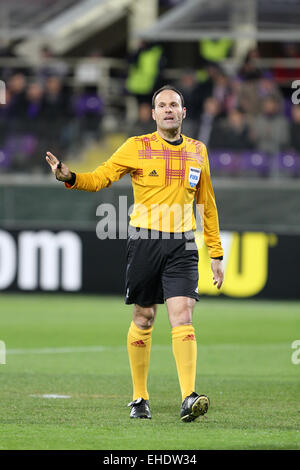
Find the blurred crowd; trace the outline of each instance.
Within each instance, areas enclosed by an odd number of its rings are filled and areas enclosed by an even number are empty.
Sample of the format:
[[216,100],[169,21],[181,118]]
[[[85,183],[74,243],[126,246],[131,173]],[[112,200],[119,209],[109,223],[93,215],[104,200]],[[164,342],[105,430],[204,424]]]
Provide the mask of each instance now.
[[[49,64],[44,60],[42,66],[32,70],[4,70],[2,76],[4,75],[6,88],[6,104],[0,106],[0,164],[3,171],[48,171],[42,157],[48,148],[59,154],[80,149],[86,140],[96,140],[100,138],[102,116],[104,107],[103,100],[98,91],[98,86],[93,82],[74,88],[67,86],[67,80],[70,76],[70,71],[62,60],[53,61],[52,56]],[[44,59],[48,56],[48,48],[43,51]],[[79,65],[76,73],[81,74]]]
[[[257,68],[255,60],[259,51],[255,49],[249,51],[239,70],[233,75],[228,75],[220,63],[206,62],[201,70],[202,80],[196,70],[185,70],[178,81],[174,83],[183,94],[187,111],[187,116],[183,124],[183,132],[189,136],[202,141],[207,145],[213,165],[218,170],[228,168],[233,176],[253,169],[261,176],[278,176],[281,170],[292,176],[300,176],[300,104],[293,104],[291,83],[300,73],[299,69],[289,70],[275,68],[271,70]],[[139,97],[139,118],[131,133],[149,132],[154,129],[149,102]]]
[[[184,70],[179,80],[164,80],[164,57],[162,48],[157,45],[142,45],[136,54],[129,58],[127,74],[124,78],[123,94],[136,100],[136,119],[125,121],[124,113],[120,112],[120,129],[129,135],[144,134],[156,130],[151,115],[151,95],[156,88],[168,82],[174,84],[184,95],[187,114],[183,127],[184,134],[204,142],[213,155],[231,151],[237,157],[244,152],[259,153],[263,162],[261,175],[266,176],[278,173],[278,154],[300,155],[300,105],[292,104],[291,95],[286,93],[279,78],[280,70],[258,69],[255,64],[256,50],[251,50],[238,71],[233,75],[228,75],[220,63],[207,62],[201,65],[200,79],[198,70]],[[6,104],[0,106],[0,171],[48,171],[41,157],[49,149],[60,156],[72,152],[76,154],[87,142],[99,141],[103,136],[102,119],[106,112],[105,99],[101,94],[97,85],[97,67],[91,62],[80,64],[70,72],[62,59],[48,63],[44,60],[42,66],[30,71],[30,77],[26,70],[6,71]],[[70,76],[77,79],[79,86],[71,87],[66,85]],[[300,168],[290,164],[293,176],[298,176]],[[46,47],[43,52],[45,60],[51,54]],[[232,166],[232,174],[238,173]]]

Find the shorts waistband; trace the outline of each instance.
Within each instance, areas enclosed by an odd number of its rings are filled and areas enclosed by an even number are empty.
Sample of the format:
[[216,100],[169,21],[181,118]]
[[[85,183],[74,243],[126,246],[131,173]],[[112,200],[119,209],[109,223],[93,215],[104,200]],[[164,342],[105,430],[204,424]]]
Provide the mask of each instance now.
[[128,237],[133,240],[138,239],[178,239],[193,240],[195,237],[195,232],[192,230],[184,232],[164,232],[155,230],[136,227],[129,225],[128,228]]

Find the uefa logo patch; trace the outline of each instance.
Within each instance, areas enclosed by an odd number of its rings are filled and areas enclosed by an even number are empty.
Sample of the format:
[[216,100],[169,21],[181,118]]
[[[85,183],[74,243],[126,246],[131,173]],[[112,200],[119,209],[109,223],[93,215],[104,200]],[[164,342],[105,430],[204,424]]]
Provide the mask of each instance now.
[[189,185],[193,188],[196,186],[199,181],[201,172],[201,169],[195,168],[194,167],[190,167],[189,174]]

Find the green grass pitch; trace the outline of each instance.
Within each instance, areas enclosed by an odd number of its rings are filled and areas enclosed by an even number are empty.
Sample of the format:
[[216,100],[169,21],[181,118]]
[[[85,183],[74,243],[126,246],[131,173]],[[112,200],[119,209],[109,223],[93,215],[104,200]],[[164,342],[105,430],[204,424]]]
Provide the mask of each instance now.
[[[131,382],[126,347],[126,339],[132,308],[124,305],[122,298],[68,295],[22,295],[0,294],[0,340],[5,341],[7,350],[6,365],[0,365],[0,449],[79,449],[134,450],[245,449],[300,449],[300,366],[292,363],[292,342],[300,338],[300,302],[212,299],[202,299],[195,307],[194,318],[198,347],[197,378],[197,392],[207,394],[212,401],[208,414],[192,423],[181,423],[179,418],[180,394],[176,370],[171,348],[171,332],[165,306],[160,306],[153,334],[149,381],[150,402],[153,420],[130,420],[127,404],[131,399]],[[67,395],[72,398],[43,398],[45,394]]]

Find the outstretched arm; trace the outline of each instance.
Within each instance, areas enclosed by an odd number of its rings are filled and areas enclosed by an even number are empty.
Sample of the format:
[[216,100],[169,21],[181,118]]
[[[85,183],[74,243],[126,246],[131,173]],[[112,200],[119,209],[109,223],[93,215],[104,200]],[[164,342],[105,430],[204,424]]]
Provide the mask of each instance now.
[[110,186],[112,183],[117,181],[127,173],[136,170],[137,166],[137,148],[134,138],[129,138],[108,160],[96,168],[94,171],[86,173],[72,173],[67,166],[58,160],[58,159],[48,151],[46,159],[51,167],[52,171],[58,180],[64,181],[67,188],[94,192]]

